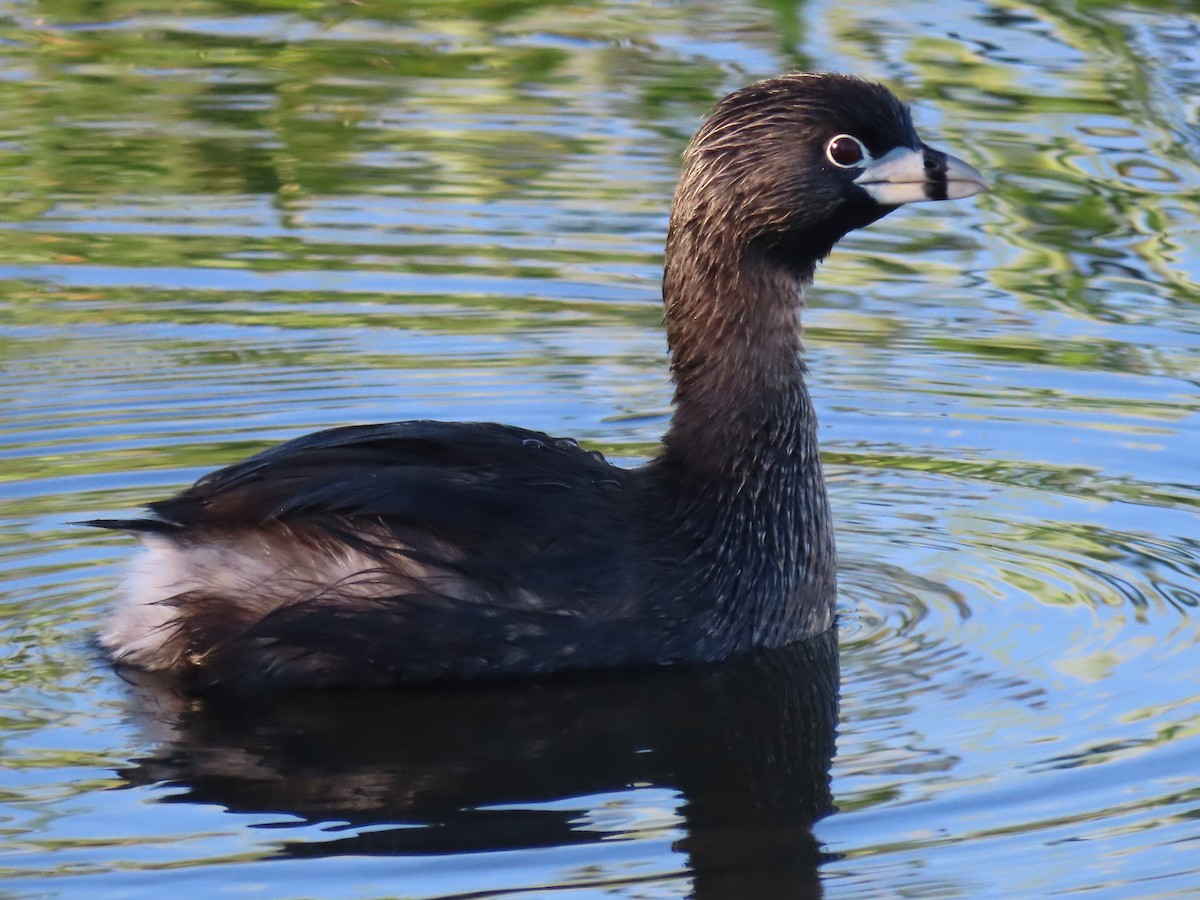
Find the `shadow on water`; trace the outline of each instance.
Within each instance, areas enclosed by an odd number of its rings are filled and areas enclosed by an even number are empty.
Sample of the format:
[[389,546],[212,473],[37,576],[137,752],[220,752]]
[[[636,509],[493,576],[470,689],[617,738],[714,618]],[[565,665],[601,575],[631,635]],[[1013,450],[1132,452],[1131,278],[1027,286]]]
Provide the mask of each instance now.
[[[268,706],[182,699],[165,683],[140,677],[131,683],[133,714],[158,752],[118,772],[130,786],[164,784],[183,789],[162,802],[217,804],[233,813],[287,813],[310,825],[337,823],[316,842],[280,842],[276,856],[290,858],[357,855],[437,855],[595,844],[621,836],[588,826],[579,812],[591,796],[648,787],[664,788],[680,795],[677,851],[686,855],[696,898],[805,897],[820,894],[818,866],[826,858],[812,832],[813,823],[833,811],[829,778],[838,708],[838,655],[835,631],[807,643],[713,668],[370,694],[309,694],[284,697]],[[613,872],[600,880],[627,880],[628,873]]]

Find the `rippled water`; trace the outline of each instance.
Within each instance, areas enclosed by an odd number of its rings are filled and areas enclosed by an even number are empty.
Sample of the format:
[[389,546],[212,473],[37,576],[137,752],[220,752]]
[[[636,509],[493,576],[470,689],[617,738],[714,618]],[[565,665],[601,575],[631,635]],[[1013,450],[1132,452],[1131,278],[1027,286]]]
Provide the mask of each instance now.
[[[0,868],[6,895],[161,896],[168,890],[260,896],[398,896],[843,897],[1190,896],[1200,891],[1200,224],[1200,15],[1186,2],[659,3],[456,2],[398,10],[366,4],[70,3],[0,3],[0,566],[4,571],[0,714]],[[70,520],[122,512],[277,440],[331,424],[419,417],[508,421],[567,435],[630,462],[653,453],[669,403],[657,292],[666,214],[681,148],[715,98],[748,80],[794,67],[841,69],[888,81],[910,100],[924,136],[987,171],[994,190],[973,202],[908,209],[847,240],[823,268],[807,314],[807,339],[842,561],[839,724],[819,687],[837,674],[828,646],[805,648],[710,671],[281,703],[273,709],[215,709],[115,675],[90,644],[129,544],[69,526]]]

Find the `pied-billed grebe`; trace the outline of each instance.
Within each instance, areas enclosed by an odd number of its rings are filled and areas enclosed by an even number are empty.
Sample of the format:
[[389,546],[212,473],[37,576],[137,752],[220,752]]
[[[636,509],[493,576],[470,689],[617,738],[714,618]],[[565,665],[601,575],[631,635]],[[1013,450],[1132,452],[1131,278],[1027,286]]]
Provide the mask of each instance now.
[[738,90],[721,101],[687,150],[668,230],[663,290],[676,408],[659,457],[637,469],[618,468],[571,441],[509,426],[418,421],[336,428],[296,439],[205,477],[178,496],[149,505],[154,518],[90,523],[135,532],[148,548],[130,569],[120,607],[101,640],[118,662],[177,673],[199,689],[384,684],[539,673],[567,669],[714,660],[755,647],[778,646],[822,632],[834,622],[836,555],[799,335],[802,290],[838,239],[909,202],[970,197],[986,188],[973,167],[921,143],[906,107],[884,87],[839,74],[790,74]]

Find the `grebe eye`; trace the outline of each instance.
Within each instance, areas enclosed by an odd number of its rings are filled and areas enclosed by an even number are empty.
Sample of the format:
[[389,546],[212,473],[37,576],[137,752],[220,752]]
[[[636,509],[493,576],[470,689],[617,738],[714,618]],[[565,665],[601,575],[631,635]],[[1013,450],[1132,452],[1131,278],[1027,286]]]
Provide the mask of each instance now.
[[841,168],[850,168],[857,165],[870,156],[863,144],[856,138],[847,134],[840,134],[831,139],[826,146],[826,155],[830,162]]

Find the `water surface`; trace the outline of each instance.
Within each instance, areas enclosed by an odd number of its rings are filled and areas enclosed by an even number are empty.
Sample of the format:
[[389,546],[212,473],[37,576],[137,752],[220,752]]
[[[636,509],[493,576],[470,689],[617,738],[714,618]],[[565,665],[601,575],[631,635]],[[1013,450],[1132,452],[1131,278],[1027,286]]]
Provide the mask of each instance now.
[[[0,4],[0,564],[3,570],[0,717],[0,876],[12,896],[162,896],[165,891],[258,896],[559,897],[1191,896],[1200,890],[1200,478],[1200,15],[1185,2],[903,3],[447,3],[429,7],[219,2],[76,4],[49,1]],[[794,67],[846,70],[888,82],[909,101],[925,139],[974,162],[994,183],[978,200],[909,208],[846,240],[820,271],[806,318],[806,340],[841,553],[839,721],[828,700],[839,661],[821,644],[709,671],[217,708],[116,676],[90,643],[130,546],[68,525],[74,519],[125,513],[219,465],[317,427],[401,418],[497,420],[569,435],[630,464],[653,453],[670,411],[658,292],[665,221],[681,149],[715,99],[742,83]]]

